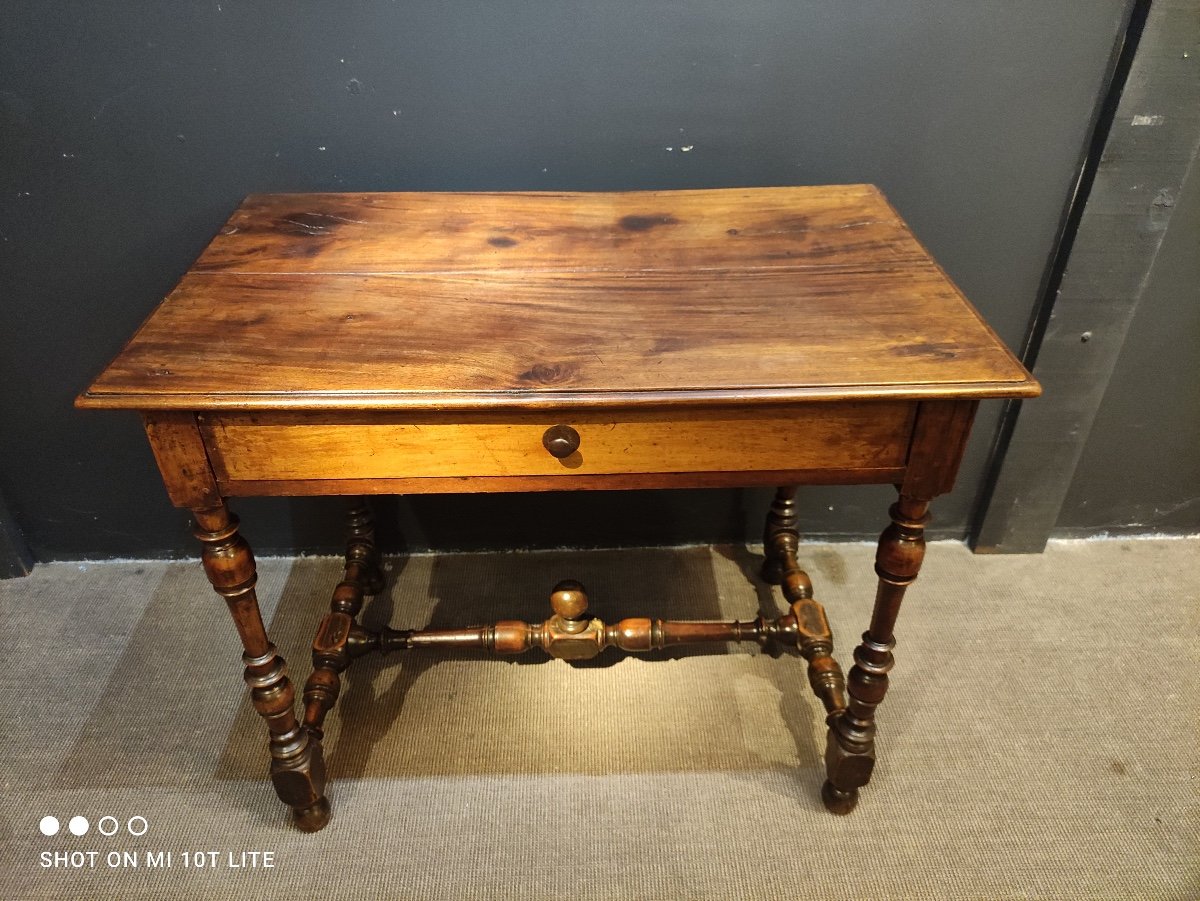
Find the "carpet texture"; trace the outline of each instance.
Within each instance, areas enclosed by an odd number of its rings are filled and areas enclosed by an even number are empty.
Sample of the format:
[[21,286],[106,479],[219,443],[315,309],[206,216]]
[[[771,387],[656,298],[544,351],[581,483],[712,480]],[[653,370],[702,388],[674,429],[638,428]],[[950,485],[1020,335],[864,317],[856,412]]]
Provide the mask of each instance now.
[[[473,653],[362,659],[352,668],[327,732],[334,821],[317,836],[296,833],[267,783],[264,729],[243,696],[237,642],[225,610],[196,565],[184,563],[55,564],[0,585],[7,639],[0,661],[0,757],[6,801],[0,813],[0,899],[128,898],[763,899],[1200,899],[1200,754],[1196,748],[1200,682],[1200,541],[1054,543],[1043,556],[975,557],[956,543],[934,543],[901,615],[891,691],[880,709],[879,766],[851,817],[834,818],[819,803],[825,728],[798,656],[768,657],[752,647],[718,645],[642,658],[610,652],[590,665],[572,666],[539,653],[502,661]],[[428,556],[389,560],[390,586],[364,613],[369,624],[464,626],[501,618],[545,619],[549,589],[564,576],[585,582],[595,615],[746,619],[781,606],[756,576],[757,554],[726,548]],[[260,596],[271,635],[301,683],[309,670],[307,648],[341,568],[337,559],[260,560]],[[843,665],[870,615],[873,547],[810,544],[802,556],[828,612]],[[271,852],[273,867],[249,867],[251,852]],[[147,853],[171,852],[170,865],[148,866]],[[38,831],[46,815],[61,823],[52,837]],[[73,816],[88,818],[86,835],[70,834]],[[128,835],[132,817],[145,817],[145,835]]]

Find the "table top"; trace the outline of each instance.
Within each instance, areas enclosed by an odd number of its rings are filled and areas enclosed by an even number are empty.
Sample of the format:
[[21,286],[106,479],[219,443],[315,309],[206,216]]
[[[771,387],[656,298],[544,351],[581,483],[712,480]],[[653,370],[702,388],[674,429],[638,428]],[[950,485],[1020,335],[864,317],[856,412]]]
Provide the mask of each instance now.
[[1033,396],[1041,389],[917,241],[877,188],[867,185],[606,193],[417,193],[252,195],[246,199],[174,290],[76,403],[83,407],[167,409],[445,410],[751,403],[890,398],[971,398]]

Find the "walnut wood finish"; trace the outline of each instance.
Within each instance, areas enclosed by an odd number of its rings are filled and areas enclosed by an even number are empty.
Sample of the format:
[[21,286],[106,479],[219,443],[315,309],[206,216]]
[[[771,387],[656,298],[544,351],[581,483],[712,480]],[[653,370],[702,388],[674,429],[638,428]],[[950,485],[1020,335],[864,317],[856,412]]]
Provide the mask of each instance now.
[[143,423],[151,448],[163,477],[170,499],[176,506],[193,508],[219,505],[222,495],[210,466],[204,439],[199,430],[196,415],[180,411],[156,411],[143,415]]
[[889,511],[893,523],[882,532],[878,547],[875,567],[879,580],[871,623],[854,655],[854,663],[849,676],[849,706],[841,714],[831,718],[826,751],[827,780],[822,789],[822,797],[828,809],[837,814],[848,814],[858,802],[858,789],[869,781],[875,762],[875,710],[888,690],[888,673],[894,665],[892,650],[895,644],[893,631],[907,587],[917,578],[925,552],[924,528],[928,520],[928,500],[902,495]]
[[558,475],[491,477],[432,477],[388,479],[246,480],[218,482],[224,496],[268,496],[479,493],[531,492],[573,490],[628,490],[633,489],[770,487],[785,482],[809,485],[896,484],[907,470],[901,467],[840,469],[822,468],[740,472],[735,470],[716,472],[584,474],[571,474],[568,481]]
[[[638,652],[692,641],[747,641],[794,645],[808,662],[808,680],[828,714],[826,805],[839,814],[852,809],[875,764],[876,708],[886,692],[898,607],[920,566],[928,503],[953,486],[979,398],[1036,396],[1040,388],[937,266],[877,188],[845,186],[616,193],[260,195],[248,197],[191,270],[82,396],[78,407],[139,410],[172,503],[194,510],[207,575],[228,604],[243,643],[252,701],[269,726],[274,785],[304,830],[320,829],[329,819],[321,745],[323,726],[349,662],[370,650],[468,647],[513,654],[536,647],[567,660],[591,657],[610,646]],[[552,597],[553,614],[542,623],[504,622],[478,628],[368,632],[356,621],[365,596],[383,587],[369,512],[360,500],[351,505],[346,569],[313,645],[314,672],[305,685],[301,722],[282,660],[268,641],[255,598],[253,557],[223,499],[243,495],[422,493],[652,488],[781,484],[765,524],[763,576],[781,588],[789,609],[782,617],[709,624],[632,618],[609,626],[588,615],[582,585],[562,583]],[[800,564],[795,485],[892,483],[901,493],[879,545],[875,612],[846,679],[834,659],[828,621]]]
[[765,555],[762,570],[763,577],[769,584],[778,585],[783,584],[785,567],[792,565],[798,568],[797,556],[800,539],[796,501],[797,486],[793,485],[778,488],[766,520],[763,542]]
[[869,184],[777,188],[589,193],[531,192],[253,195],[247,198],[195,265],[195,271],[270,274],[301,272],[376,272],[635,271],[688,268],[703,260],[705,268],[852,265],[885,259],[898,264],[927,258],[894,211]]
[[797,489],[794,485],[778,488],[768,515],[764,535],[764,561],[762,571],[765,581],[780,586],[800,624],[797,647],[808,662],[808,677],[814,692],[822,702],[827,713],[839,712],[845,708],[845,680],[840,667],[832,656],[832,635],[822,606],[812,600],[812,585],[809,576],[799,565],[798,554],[800,539],[795,498]]
[[[569,579],[556,585],[549,599],[554,615],[538,625],[519,621],[500,621],[493,625],[457,629],[383,630],[374,633],[346,623],[346,635],[338,639],[348,658],[372,649],[387,653],[395,650],[476,648],[500,655],[517,655],[537,647],[552,657],[569,660],[591,659],[610,646],[630,652],[642,652],[695,643],[753,641],[764,647],[776,642],[796,646],[811,660],[816,653],[826,657],[832,641],[824,611],[817,602],[806,596],[792,601],[788,613],[772,621],[760,616],[753,621],[673,621],[634,616],[609,625],[588,614],[588,599],[582,584]],[[827,690],[821,680],[813,680],[814,690],[832,713],[846,707],[839,690]],[[830,659],[834,671],[838,665]]]
[[480,194],[286,195],[248,198],[192,270],[80,399],[81,406],[150,409],[442,410],[736,404],[832,399],[1029,396],[1038,391],[1029,376],[917,242],[881,194],[871,186],[847,186],[605,194]]
[[330,805],[324,794],[325,769],[319,736],[314,736],[300,726],[294,711],[294,690],[286,672],[285,662],[267,638],[255,591],[257,574],[250,546],[239,533],[237,519],[223,503],[213,507],[193,509],[197,537],[203,545],[202,560],[208,578],[215,591],[225,598],[244,649],[245,677],[255,709],[266,721],[270,737],[271,775],[278,796],[293,809],[294,823],[303,831],[317,831],[329,821]]
[[[723,408],[689,414],[628,411],[557,413],[557,419],[535,414],[430,416],[375,414],[368,416],[297,414],[219,414],[202,416],[202,426],[219,483],[283,480],[314,481],[353,478],[492,477],[554,476],[736,471],[742,473],[774,469],[783,458],[799,469],[893,469],[904,465],[912,432],[913,404],[895,401],[746,411]],[[578,449],[558,458],[544,446],[547,429],[570,427],[578,439]]]
[[382,591],[385,583],[374,535],[373,518],[365,497],[352,498],[347,511],[347,545],[344,576],[333,592],[331,611],[322,621],[312,646],[313,671],[306,683],[303,695],[304,705],[304,726],[317,741],[323,739],[323,725],[326,714],[336,702],[340,692],[340,675],[348,666],[351,660],[367,649],[350,641],[351,633],[364,602],[364,595],[375,595]]

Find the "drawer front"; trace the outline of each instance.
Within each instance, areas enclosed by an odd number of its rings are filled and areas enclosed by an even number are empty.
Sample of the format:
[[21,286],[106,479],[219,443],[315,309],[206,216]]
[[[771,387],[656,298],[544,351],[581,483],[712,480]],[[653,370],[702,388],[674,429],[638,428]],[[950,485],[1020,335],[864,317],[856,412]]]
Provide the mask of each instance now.
[[[200,424],[220,482],[604,475],[608,474],[893,469],[905,464],[915,405],[907,402],[876,402],[855,404],[821,403],[795,407],[695,413],[614,412],[501,415],[473,414],[406,416],[395,414],[205,414]],[[561,423],[578,432],[579,449],[559,460],[542,445],[546,430]]]

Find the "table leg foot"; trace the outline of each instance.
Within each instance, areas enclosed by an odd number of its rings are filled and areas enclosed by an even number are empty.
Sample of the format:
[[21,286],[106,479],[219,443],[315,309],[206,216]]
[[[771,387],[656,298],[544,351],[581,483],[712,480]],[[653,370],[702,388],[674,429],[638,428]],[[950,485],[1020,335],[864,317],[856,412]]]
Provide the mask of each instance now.
[[846,711],[840,711],[830,716],[825,757],[827,779],[822,788],[822,799],[829,810],[835,814],[844,815],[850,813],[856,805],[860,788],[869,782],[875,765],[875,750],[873,742],[874,725],[865,726]]
[[293,820],[298,828],[306,832],[317,831],[329,822],[330,804],[325,794],[326,776],[322,745],[319,739],[302,727],[298,731],[298,750],[290,757],[277,757],[272,760],[271,777],[277,794],[281,800],[292,808]]
[[331,805],[327,798],[322,797],[314,804],[308,807],[293,809],[293,821],[296,827],[302,832],[311,833],[319,831],[327,825],[331,816]]
[[836,815],[846,815],[852,812],[858,803],[859,793],[857,789],[845,791],[836,787],[831,781],[825,781],[822,786],[821,793],[822,800],[827,810]]

